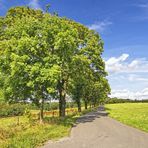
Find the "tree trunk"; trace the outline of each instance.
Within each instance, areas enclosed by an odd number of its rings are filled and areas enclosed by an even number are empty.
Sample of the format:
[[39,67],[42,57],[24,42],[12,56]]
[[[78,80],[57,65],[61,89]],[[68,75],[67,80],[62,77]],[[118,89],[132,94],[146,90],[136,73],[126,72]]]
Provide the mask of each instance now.
[[44,98],[41,99],[40,114],[40,123],[43,123],[44,113],[43,114],[44,108]]
[[80,99],[77,99],[78,112],[81,112],[81,104]]
[[66,88],[65,83],[65,82],[63,79],[60,83],[59,81],[59,87],[58,85],[59,93],[59,116],[61,117],[65,117],[65,113],[66,103],[66,99],[65,96],[66,98],[66,93],[65,88],[66,90],[65,86]]
[[66,103],[65,97],[66,95],[61,92],[60,94],[59,103],[59,116],[61,117],[65,117],[65,113]]
[[90,110],[92,107],[92,103],[90,101]]
[[85,109],[87,110],[87,100],[84,101],[85,105]]
[[96,107],[96,102],[94,102],[94,107]]

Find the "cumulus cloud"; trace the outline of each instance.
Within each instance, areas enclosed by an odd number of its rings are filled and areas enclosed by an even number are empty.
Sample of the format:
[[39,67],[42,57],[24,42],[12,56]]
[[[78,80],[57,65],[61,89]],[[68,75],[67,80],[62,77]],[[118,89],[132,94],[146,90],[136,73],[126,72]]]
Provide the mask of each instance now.
[[126,73],[135,72],[135,73],[140,72],[148,72],[148,60],[144,58],[136,59],[133,60],[129,62],[128,60],[129,54],[125,54],[125,53],[120,56],[118,57],[112,57],[105,61],[106,65],[106,69],[110,74],[113,73],[124,73],[122,72]]
[[147,83],[148,82],[148,78],[146,78],[139,76],[135,74],[131,74],[128,76],[128,80],[131,82],[135,82],[135,81],[139,82],[143,82]]
[[31,0],[29,3],[29,5],[31,8],[38,9],[42,9],[39,3],[39,0]]
[[[106,65],[106,69],[109,73],[108,79],[112,89],[113,89],[111,93],[110,97],[116,97],[126,99],[148,99],[148,59],[146,58],[136,58],[131,60],[130,55],[125,53],[123,53],[123,54],[117,57],[112,57],[108,59],[105,61]],[[134,91],[129,91],[132,89]]]
[[112,25],[112,22],[111,21],[103,20],[105,21],[102,21],[98,22],[100,21],[93,23],[95,24],[88,25],[89,29],[93,30],[97,30],[95,31],[102,33],[106,30],[108,26]]
[[146,88],[140,91],[130,91],[126,89],[120,90],[112,90],[110,97],[112,98],[115,97],[125,99],[132,99],[132,100],[136,99],[140,100],[144,99],[148,99],[148,88]]

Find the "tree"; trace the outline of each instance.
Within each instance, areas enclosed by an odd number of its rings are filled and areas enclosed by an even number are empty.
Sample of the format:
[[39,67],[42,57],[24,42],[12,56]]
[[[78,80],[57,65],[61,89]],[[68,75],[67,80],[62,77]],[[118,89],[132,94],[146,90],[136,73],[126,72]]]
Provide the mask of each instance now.
[[[100,93],[101,86],[103,82],[98,80],[104,79],[107,80],[105,78],[107,74],[105,71],[105,66],[104,61],[103,61],[101,56],[103,51],[103,43],[99,35],[95,32],[90,30],[84,29],[83,29],[80,31],[83,36],[81,36],[82,41],[80,45],[78,46],[80,47],[76,56],[74,60],[74,65],[73,71],[74,75],[72,75],[73,83],[73,90],[72,95],[74,100],[77,102],[79,111],[81,110],[80,107],[81,100],[83,100],[85,104],[85,109],[87,109],[88,102],[95,104],[99,98],[99,94],[103,94],[104,93]],[[103,92],[107,94],[109,92]]]
[[88,76],[90,72],[90,65],[91,61],[83,54],[80,54],[76,55],[73,59],[73,69],[71,77],[71,95],[73,99],[77,104],[78,108],[78,111],[81,112],[81,105],[82,99],[84,95],[85,91],[85,88],[90,77],[88,77]]
[[[85,103],[93,100],[93,85],[101,79],[105,79],[106,74],[105,69],[105,65],[102,59],[101,55],[103,51],[103,43],[99,35],[95,32],[80,24],[66,18],[62,18],[57,15],[52,15],[48,13],[44,13],[40,10],[34,10],[27,7],[15,7],[17,8],[12,8],[8,11],[6,16],[0,19],[0,72],[3,77],[1,80],[2,87],[4,91],[4,98],[10,102],[25,100],[29,98],[39,106],[41,110],[40,116],[41,122],[43,118],[44,101],[54,94],[59,98],[59,115],[63,117],[65,116],[66,100],[66,95],[71,95],[77,103],[79,111],[81,111],[81,101],[85,99]],[[102,80],[100,84],[104,84]],[[101,87],[97,87],[96,91]]]
[[46,7],[46,14],[51,6],[50,5],[50,4],[47,4]]
[[[18,101],[25,100],[29,98],[33,100],[41,109],[40,116],[41,123],[43,119],[43,114],[44,100],[48,98],[49,94],[55,91],[57,82],[57,78],[59,77],[60,71],[59,73],[60,68],[57,64],[57,57],[52,54],[50,47],[49,41],[52,40],[48,33],[51,28],[49,29],[47,21],[49,16],[45,17],[47,18],[37,19],[35,16],[31,17],[30,13],[34,13],[39,12],[34,10],[26,8],[14,8],[14,10],[10,9],[7,14],[6,19],[5,17],[5,22],[7,22],[6,29],[2,31],[4,32],[3,39],[0,43],[1,55],[0,63],[1,65],[1,71],[5,76],[4,82],[5,94],[5,98],[11,101]],[[13,19],[13,23],[8,20],[11,18]],[[27,14],[22,13],[24,9]],[[19,16],[19,19],[15,16]],[[18,15],[20,11],[20,15]]]

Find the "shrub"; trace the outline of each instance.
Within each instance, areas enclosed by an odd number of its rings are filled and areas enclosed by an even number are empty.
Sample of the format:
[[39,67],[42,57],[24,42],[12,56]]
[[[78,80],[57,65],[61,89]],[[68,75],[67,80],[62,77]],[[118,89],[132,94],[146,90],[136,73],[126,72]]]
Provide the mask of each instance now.
[[[44,110],[48,111],[55,110],[59,109],[59,102],[45,102],[44,105]],[[39,110],[41,109],[37,106],[32,102],[32,103],[27,104],[29,103],[25,104],[28,106],[28,109],[33,110]],[[73,108],[77,107],[77,104],[74,102],[67,102],[66,104],[66,108]]]
[[0,103],[0,117],[16,116],[23,115],[25,111],[25,108],[28,106],[19,103],[15,104],[12,104]]

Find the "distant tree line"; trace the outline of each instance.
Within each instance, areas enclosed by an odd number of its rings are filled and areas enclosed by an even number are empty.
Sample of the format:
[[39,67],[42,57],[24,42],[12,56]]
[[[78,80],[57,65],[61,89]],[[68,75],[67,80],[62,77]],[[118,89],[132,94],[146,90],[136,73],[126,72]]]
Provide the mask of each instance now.
[[126,99],[115,98],[117,97],[113,98],[110,98],[106,99],[105,103],[108,104],[122,103],[148,103],[148,99],[140,100],[134,99],[136,100]]

